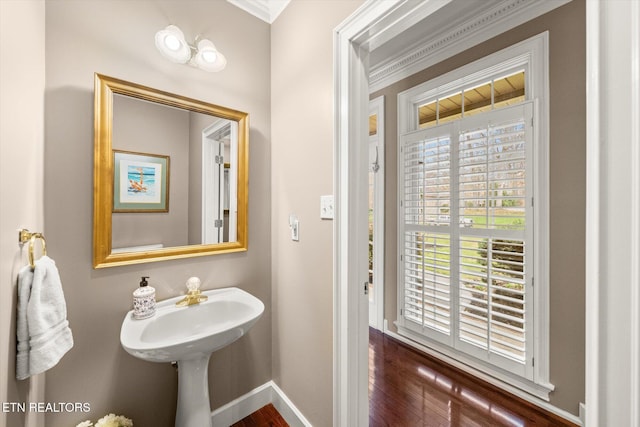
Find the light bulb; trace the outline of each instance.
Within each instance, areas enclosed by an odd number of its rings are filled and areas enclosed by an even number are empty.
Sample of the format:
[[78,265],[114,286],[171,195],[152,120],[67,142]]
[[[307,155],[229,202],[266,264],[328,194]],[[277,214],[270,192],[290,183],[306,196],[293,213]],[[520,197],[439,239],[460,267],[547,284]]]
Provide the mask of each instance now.
[[165,46],[169,49],[173,51],[177,51],[180,48],[181,44],[180,42],[175,35],[171,34],[169,34],[165,36],[164,41]]
[[202,53],[202,58],[205,62],[209,63],[213,63],[216,61],[217,57],[218,56],[216,52],[212,51],[206,51]]
[[226,59],[216,48],[214,44],[209,39],[201,39],[197,45],[197,52],[193,61],[196,66],[205,71],[212,72],[220,71],[226,67]]
[[177,26],[169,25],[163,30],[158,31],[155,36],[155,45],[162,55],[173,62],[180,63],[187,63],[191,57],[191,49],[187,43],[181,30]]

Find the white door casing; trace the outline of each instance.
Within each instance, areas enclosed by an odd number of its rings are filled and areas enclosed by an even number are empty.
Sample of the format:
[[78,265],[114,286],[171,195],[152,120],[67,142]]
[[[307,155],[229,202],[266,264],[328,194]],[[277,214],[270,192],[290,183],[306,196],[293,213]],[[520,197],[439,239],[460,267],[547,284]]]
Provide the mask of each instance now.
[[368,146],[369,150],[369,171],[370,183],[369,196],[373,198],[372,214],[373,220],[373,240],[368,244],[372,245],[372,266],[373,288],[369,290],[369,326],[379,330],[383,331],[384,307],[384,210],[385,196],[384,192],[385,166],[384,109],[384,97],[380,96],[370,102],[370,115],[376,115],[377,119],[376,134],[369,136]]

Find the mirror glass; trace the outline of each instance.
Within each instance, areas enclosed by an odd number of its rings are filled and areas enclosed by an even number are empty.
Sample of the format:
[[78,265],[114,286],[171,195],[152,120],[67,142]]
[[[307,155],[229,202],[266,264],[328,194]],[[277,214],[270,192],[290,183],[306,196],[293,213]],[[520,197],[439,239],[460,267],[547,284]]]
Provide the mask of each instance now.
[[96,74],[95,101],[94,218],[94,268],[246,250],[247,244],[248,114],[101,75]]

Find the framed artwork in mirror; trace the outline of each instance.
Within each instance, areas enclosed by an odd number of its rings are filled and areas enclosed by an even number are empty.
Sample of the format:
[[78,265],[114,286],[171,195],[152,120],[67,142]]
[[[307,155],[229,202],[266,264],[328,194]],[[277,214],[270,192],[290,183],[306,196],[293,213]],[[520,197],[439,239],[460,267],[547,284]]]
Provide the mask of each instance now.
[[169,169],[170,161],[169,156],[124,151],[120,150],[113,150],[114,172],[113,213],[140,213],[169,212],[169,181],[170,173]]

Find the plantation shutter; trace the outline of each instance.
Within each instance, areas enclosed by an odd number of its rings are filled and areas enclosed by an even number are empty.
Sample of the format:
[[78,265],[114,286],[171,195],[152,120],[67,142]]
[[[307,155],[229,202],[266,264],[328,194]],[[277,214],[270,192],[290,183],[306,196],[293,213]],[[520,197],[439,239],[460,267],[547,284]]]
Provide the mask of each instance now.
[[532,198],[531,178],[532,108],[531,103],[483,114],[461,121],[457,141],[458,175],[457,202],[462,226],[458,230],[459,250],[457,254],[459,269],[457,284],[457,337],[456,348],[527,377],[527,357],[531,351],[528,347],[532,310],[529,306],[531,278],[527,267],[532,264]]
[[526,377],[531,375],[532,310],[530,304],[532,281],[529,270],[532,263],[532,137],[532,103],[523,104],[480,114],[451,123],[401,136],[402,149],[400,167],[404,179],[402,201],[402,264],[404,279],[401,306],[401,326],[428,338],[448,345],[482,360]]
[[451,195],[451,125],[417,132],[408,137],[404,146],[404,239],[404,296],[403,313],[410,326],[420,333],[450,344],[451,326],[451,301],[450,282],[451,272],[450,217]]

